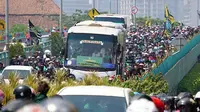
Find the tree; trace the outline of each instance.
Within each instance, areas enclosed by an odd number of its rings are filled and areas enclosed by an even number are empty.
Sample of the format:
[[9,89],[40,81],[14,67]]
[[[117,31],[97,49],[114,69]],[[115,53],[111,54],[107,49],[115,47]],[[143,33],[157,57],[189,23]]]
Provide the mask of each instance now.
[[23,45],[19,42],[18,42],[14,44],[11,44],[9,47],[9,58],[11,59],[17,55],[19,55],[25,57],[25,54]]
[[41,45],[37,45],[35,43],[32,47],[33,50],[36,51],[40,51],[43,55],[43,49]]
[[26,32],[28,31],[28,27],[26,25],[22,24],[16,24],[12,26],[10,30],[11,33]]
[[[149,20],[147,17],[138,17],[140,18],[136,18],[136,22],[139,26],[140,25],[144,26],[147,20]],[[165,21],[158,18],[156,19],[151,18],[151,20],[150,18],[152,25],[162,25],[164,22]]]
[[63,38],[58,34],[60,33],[52,33],[50,37],[49,38],[51,42],[51,49],[52,55],[57,56],[61,55],[60,54],[60,50],[61,51],[64,45],[64,41]]

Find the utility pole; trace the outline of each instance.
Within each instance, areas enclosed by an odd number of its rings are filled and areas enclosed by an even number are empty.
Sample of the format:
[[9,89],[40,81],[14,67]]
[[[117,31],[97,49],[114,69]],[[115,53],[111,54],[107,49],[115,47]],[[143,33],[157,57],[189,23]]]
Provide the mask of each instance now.
[[[5,6],[6,5],[5,10],[5,14],[6,28],[6,33],[5,31],[6,35],[6,47],[8,55],[9,57],[9,4],[8,0],[6,0],[5,4],[6,2]],[[6,59],[6,64],[9,63],[9,59],[8,57],[8,63],[7,61]]]
[[109,0],[109,14],[111,14],[111,0]]
[[63,9],[63,0],[60,0],[60,32],[61,38],[63,36],[62,33],[63,33],[62,28],[62,21]]

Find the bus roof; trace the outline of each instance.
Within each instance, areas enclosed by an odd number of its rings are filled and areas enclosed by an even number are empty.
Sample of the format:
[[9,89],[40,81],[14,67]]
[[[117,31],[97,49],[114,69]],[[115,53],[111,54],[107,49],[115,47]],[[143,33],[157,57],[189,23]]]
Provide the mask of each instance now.
[[128,15],[124,15],[116,14],[101,14],[94,17],[111,17],[120,18],[124,18],[128,17]]
[[87,26],[96,25],[94,24],[104,27],[108,27],[112,28],[121,29],[123,30],[124,29],[122,25],[120,24],[114,23],[114,22],[100,21],[86,20],[87,21],[83,21],[81,22],[76,24],[76,26]]
[[116,36],[121,32],[123,31],[120,29],[111,28],[99,26],[75,26],[71,27],[68,31],[68,33],[84,33],[95,34],[110,35],[114,35]]

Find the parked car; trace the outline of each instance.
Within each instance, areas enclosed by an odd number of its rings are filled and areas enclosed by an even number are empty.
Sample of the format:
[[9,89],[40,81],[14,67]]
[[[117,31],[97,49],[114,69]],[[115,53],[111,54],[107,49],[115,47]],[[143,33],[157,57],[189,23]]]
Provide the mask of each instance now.
[[19,83],[22,83],[23,81],[26,77],[34,72],[34,70],[32,66],[25,66],[15,65],[11,65],[13,66],[8,66],[4,68],[4,69],[0,75],[0,77],[1,81],[5,81],[6,83],[10,83],[8,79],[8,78],[11,72],[12,73],[16,73],[19,77],[20,78]]
[[127,88],[114,87],[108,86],[76,86],[72,87],[66,87],[60,90],[57,94],[58,95],[60,95],[63,99],[72,103],[77,108],[79,112],[98,112],[96,111],[103,112],[126,112],[126,108],[127,108],[131,101],[132,97],[131,93],[132,93],[131,89]]

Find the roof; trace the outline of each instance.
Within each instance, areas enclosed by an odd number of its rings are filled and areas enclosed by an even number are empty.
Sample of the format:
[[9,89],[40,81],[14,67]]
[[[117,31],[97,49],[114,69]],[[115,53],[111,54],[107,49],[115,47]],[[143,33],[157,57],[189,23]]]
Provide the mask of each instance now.
[[[53,0],[16,0],[9,0],[9,25],[10,29],[14,24],[23,24],[27,25],[28,23],[29,18],[35,26],[40,26],[43,28],[50,28],[54,26],[57,26],[57,21],[53,20],[46,16],[51,15],[59,15],[60,11],[60,9],[53,1]],[[0,0],[0,19],[4,19],[5,17],[5,0]]]
[[10,65],[12,66],[8,66],[3,69],[6,70],[28,70],[32,69],[32,66],[26,66],[14,65]]
[[73,26],[75,27],[71,27],[68,31],[68,33],[84,33],[95,34],[110,35],[115,35],[116,36],[123,30],[111,28],[98,26]]
[[132,91],[128,88],[115,87],[109,86],[75,86],[71,87],[66,87],[60,90],[57,94],[60,95],[86,95],[101,96],[110,96],[121,97],[125,97],[125,95],[126,93]]
[[[53,0],[9,0],[9,14],[59,14],[60,10],[60,8],[55,4]],[[0,0],[0,14],[5,14],[5,0]]]
[[104,21],[106,22],[101,21],[97,21],[87,20],[86,21],[82,21],[82,22],[76,24],[76,26],[90,26],[92,24],[98,24],[104,27],[116,28],[123,29],[123,26],[121,24],[113,23],[115,22],[110,22]]
[[94,17],[111,17],[122,18],[129,17],[126,15],[114,14],[101,14]]

